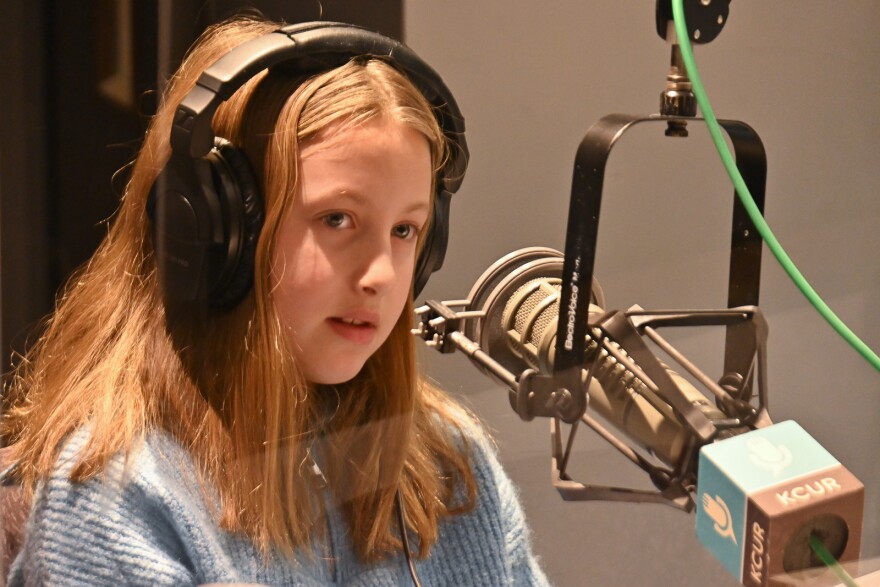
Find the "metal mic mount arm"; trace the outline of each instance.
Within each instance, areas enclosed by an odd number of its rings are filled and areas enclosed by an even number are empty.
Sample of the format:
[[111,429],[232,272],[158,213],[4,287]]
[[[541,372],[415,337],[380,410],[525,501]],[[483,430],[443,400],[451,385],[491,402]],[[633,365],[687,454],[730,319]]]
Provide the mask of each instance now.
[[[658,115],[631,115],[615,114],[604,117],[589,129],[577,152],[574,169],[567,227],[554,374],[562,378],[583,366],[588,322],[589,298],[581,293],[590,291],[593,276],[605,170],[613,147],[625,132],[636,124],[694,120]],[[762,240],[743,206],[734,193],[728,299],[728,307],[754,306],[758,304]],[[763,210],[766,173],[766,155],[758,135],[746,123],[725,120],[719,122],[731,138],[738,164],[759,208]],[[749,399],[752,381],[747,377],[750,366],[735,349],[749,344],[750,334],[743,331],[742,325],[730,325],[727,329],[724,381],[736,387],[737,399]],[[703,442],[715,434],[711,425],[685,414]]]

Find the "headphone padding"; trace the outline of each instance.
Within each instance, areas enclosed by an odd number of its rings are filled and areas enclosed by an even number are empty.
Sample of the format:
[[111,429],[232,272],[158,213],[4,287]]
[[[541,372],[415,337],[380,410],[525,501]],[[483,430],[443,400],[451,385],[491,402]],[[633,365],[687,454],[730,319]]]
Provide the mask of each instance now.
[[[264,220],[264,206],[259,183],[245,154],[236,146],[222,138],[216,138],[214,152],[226,165],[215,166],[216,173],[227,173],[232,175],[230,184],[238,191],[237,196],[225,193],[225,188],[218,184],[217,192],[223,207],[227,209],[229,214],[240,214],[239,250],[234,260],[229,260],[234,264],[224,282],[216,284],[211,294],[210,303],[213,307],[227,308],[235,305],[243,299],[253,284],[256,247]],[[234,235],[228,235],[226,240],[234,238]]]
[[440,269],[443,263],[448,243],[449,209],[450,195],[439,183],[434,197],[433,214],[430,230],[424,242],[423,247],[416,264],[413,283],[413,296],[418,297],[432,273]]

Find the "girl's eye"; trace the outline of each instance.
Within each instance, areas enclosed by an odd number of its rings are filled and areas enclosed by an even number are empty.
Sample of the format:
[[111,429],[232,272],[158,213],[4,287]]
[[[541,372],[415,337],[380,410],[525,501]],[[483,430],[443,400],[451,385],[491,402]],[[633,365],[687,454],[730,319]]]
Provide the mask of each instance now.
[[414,238],[418,235],[418,229],[415,225],[406,223],[408,224],[401,224],[394,227],[393,232],[394,236],[404,240],[408,240]]
[[323,222],[328,226],[332,228],[348,228],[352,226],[352,220],[349,214],[341,212],[333,212],[322,217]]

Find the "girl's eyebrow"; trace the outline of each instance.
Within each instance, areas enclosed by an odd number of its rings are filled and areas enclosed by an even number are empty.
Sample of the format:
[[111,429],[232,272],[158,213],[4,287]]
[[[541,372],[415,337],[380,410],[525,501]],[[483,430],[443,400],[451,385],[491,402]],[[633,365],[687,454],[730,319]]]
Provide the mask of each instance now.
[[[332,188],[332,189],[319,193],[312,199],[311,204],[322,203],[326,203],[326,200],[333,202],[340,200],[349,200],[358,205],[367,205],[374,197],[364,195],[355,189],[347,188]],[[415,202],[403,209],[403,213],[426,212],[430,209],[430,203],[426,201]]]
[[425,202],[418,202],[404,209],[404,213],[420,212],[424,211],[426,212],[430,209],[429,203]]

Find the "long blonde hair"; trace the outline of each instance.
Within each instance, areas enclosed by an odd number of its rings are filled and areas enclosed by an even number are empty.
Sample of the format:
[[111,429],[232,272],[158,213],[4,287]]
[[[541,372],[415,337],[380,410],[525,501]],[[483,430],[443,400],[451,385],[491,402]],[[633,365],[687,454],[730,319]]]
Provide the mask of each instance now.
[[199,39],[168,86],[163,104],[151,123],[111,230],[89,263],[68,282],[41,337],[16,368],[8,386],[11,407],[3,419],[3,432],[12,444],[21,479],[29,492],[52,471],[61,445],[72,432],[86,426],[91,433],[70,478],[79,482],[99,474],[116,453],[130,454],[150,430],[161,429],[171,434],[190,452],[202,475],[218,494],[217,515],[222,528],[245,532],[265,554],[275,547],[289,554],[320,534],[322,512],[311,465],[317,457],[327,482],[343,509],[356,548],[363,561],[377,560],[401,547],[393,520],[395,494],[399,490],[407,512],[409,530],[419,535],[419,556],[426,556],[436,540],[441,519],[467,510],[474,504],[475,486],[462,429],[477,426],[470,415],[418,373],[412,334],[412,299],[406,306],[390,336],[353,380],[330,389],[308,385],[289,352],[272,301],[271,262],[277,229],[297,192],[299,148],[330,125],[356,125],[376,117],[389,117],[422,132],[430,143],[435,170],[442,166],[446,141],[425,98],[400,72],[381,60],[363,58],[304,80],[279,71],[258,75],[222,104],[214,118],[214,131],[244,150],[263,186],[266,221],[256,249],[254,288],[234,310],[213,313],[198,335],[198,346],[193,354],[176,352],[167,333],[145,209],[148,192],[169,155],[168,141],[174,109],[206,67],[237,44],[275,30],[280,25],[255,18],[238,18],[210,28]]

